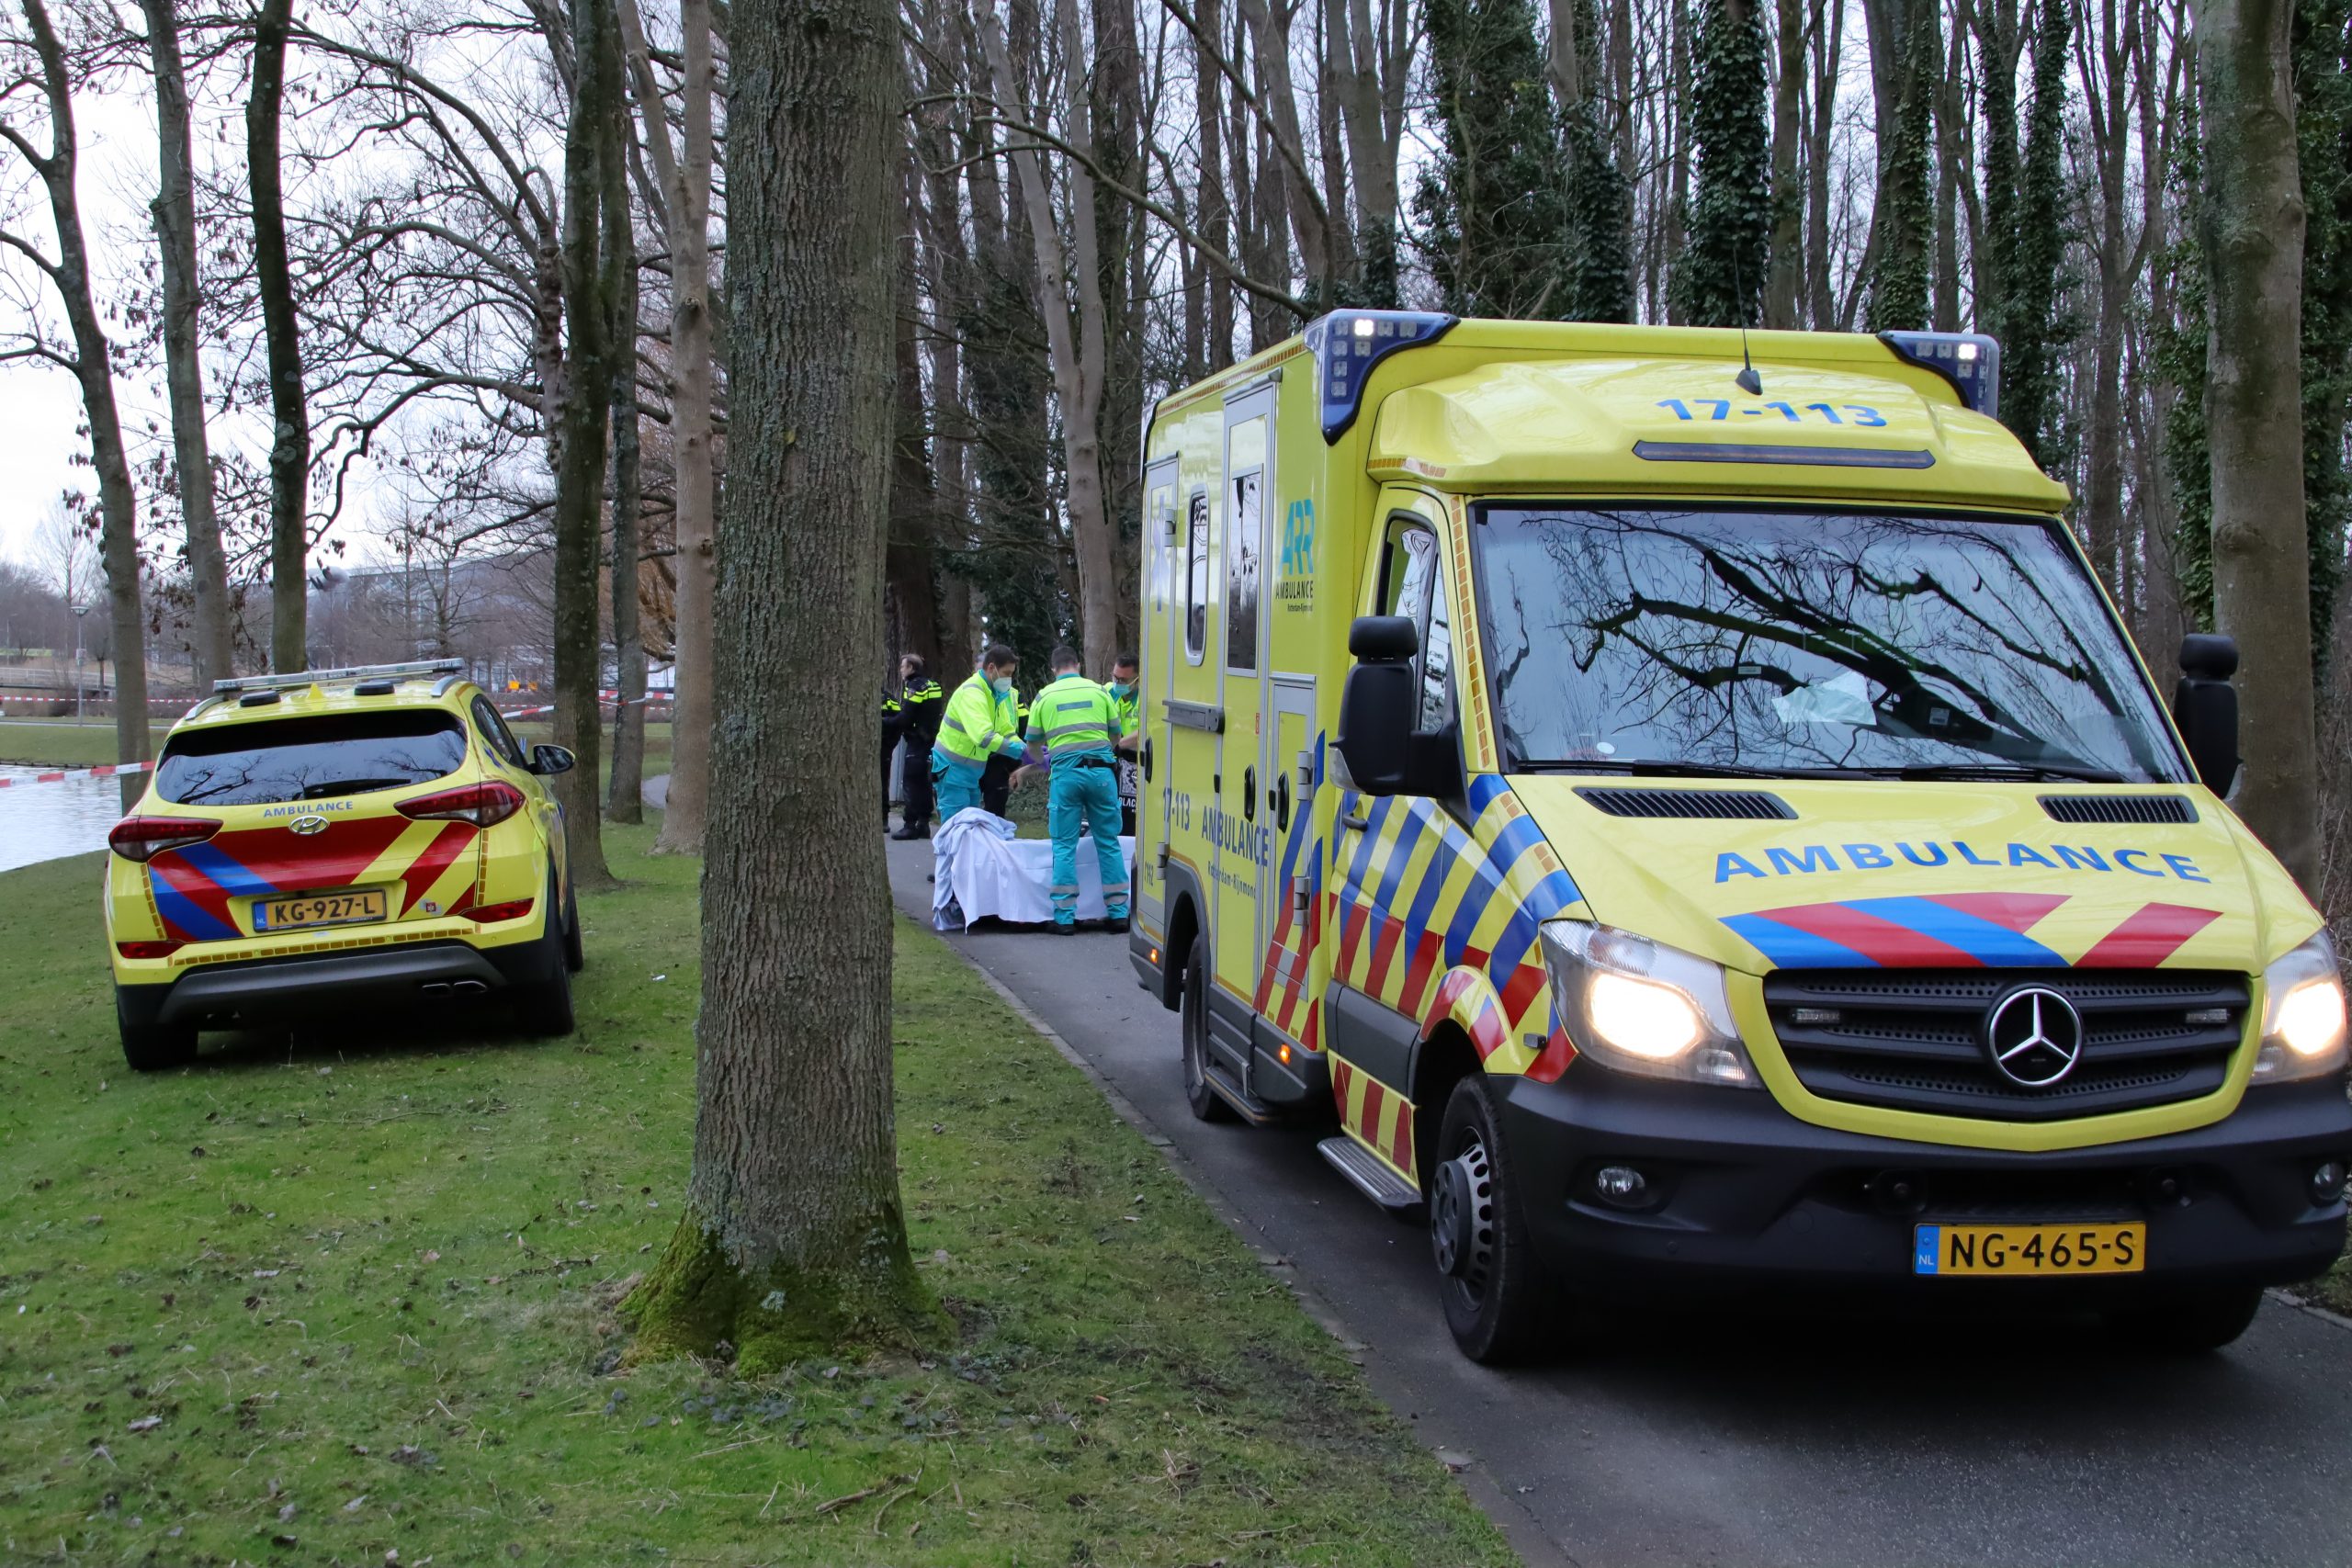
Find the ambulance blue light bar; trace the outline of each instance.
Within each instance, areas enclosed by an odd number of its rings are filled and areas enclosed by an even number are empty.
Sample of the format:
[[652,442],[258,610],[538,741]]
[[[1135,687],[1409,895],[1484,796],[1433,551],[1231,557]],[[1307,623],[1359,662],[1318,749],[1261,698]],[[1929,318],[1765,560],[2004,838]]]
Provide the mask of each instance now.
[[1328,446],[1334,443],[1351,428],[1360,411],[1364,387],[1374,367],[1395,350],[1434,343],[1455,324],[1458,318],[1445,313],[1354,310],[1331,312],[1308,324],[1303,335],[1318,374],[1320,423]]
[[1894,331],[1877,334],[1901,359],[1942,376],[1953,386],[1967,408],[1991,418],[1998,418],[2000,346],[1996,339],[1982,333]]

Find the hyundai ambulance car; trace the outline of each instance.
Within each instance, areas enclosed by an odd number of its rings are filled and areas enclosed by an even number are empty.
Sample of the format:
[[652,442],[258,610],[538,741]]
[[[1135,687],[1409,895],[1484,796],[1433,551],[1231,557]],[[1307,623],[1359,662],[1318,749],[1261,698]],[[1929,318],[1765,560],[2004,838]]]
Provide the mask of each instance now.
[[1811,334],[1480,321],[1347,310],[1155,408],[1146,437],[1142,789],[1133,959],[1143,984],[1182,1014],[1185,1089],[1203,1118],[1337,1118],[1329,1161],[1374,1202],[1425,1223],[1444,1317],[1464,1351],[1483,1360],[1570,1345],[1568,1304],[1770,1289],[1972,1313],[2087,1309],[2143,1344],[2201,1349],[2240,1334],[2267,1287],[2320,1273],[2343,1245],[2351,1135],[2343,981],[2318,912],[2224,802],[2237,766],[2233,647],[2191,636],[2169,712],[2061,515],[2069,499],[1996,420],[1999,345],[1963,333]]
[[561,1035],[573,1028],[569,976],[584,962],[565,851],[563,815],[545,782],[573,765],[566,749],[543,744],[526,750],[458,660],[225,681],[171,730],[141,801],[109,833],[105,909],[122,1048],[131,1067],[147,1071],[190,1061],[199,1031],[368,1015],[387,1005],[505,999],[533,1032]]

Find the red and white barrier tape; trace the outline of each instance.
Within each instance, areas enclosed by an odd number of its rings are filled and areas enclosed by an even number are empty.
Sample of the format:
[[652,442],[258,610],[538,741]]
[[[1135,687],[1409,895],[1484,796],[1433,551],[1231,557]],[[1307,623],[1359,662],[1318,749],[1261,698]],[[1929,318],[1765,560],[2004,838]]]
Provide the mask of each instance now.
[[155,764],[150,761],[138,762],[98,766],[94,768],[44,772],[28,777],[7,778],[0,776],[0,788],[31,784],[139,774],[152,771]]

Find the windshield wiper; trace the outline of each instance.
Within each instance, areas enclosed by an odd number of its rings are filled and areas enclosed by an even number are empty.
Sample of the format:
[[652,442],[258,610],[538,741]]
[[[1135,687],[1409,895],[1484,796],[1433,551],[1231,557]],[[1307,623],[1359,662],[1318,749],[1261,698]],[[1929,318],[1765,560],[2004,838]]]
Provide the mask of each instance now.
[[1906,780],[2011,780],[2052,779],[2104,784],[2119,784],[2127,782],[2120,772],[2076,763],[2049,762],[2004,762],[1996,763],[1928,763],[1906,765],[1891,771],[1892,776]]
[[1825,778],[1852,776],[1854,770],[1835,768],[1768,768],[1675,761],[1597,759],[1572,761],[1519,761],[1507,771],[1524,773],[1623,773],[1634,776],[1756,779]]

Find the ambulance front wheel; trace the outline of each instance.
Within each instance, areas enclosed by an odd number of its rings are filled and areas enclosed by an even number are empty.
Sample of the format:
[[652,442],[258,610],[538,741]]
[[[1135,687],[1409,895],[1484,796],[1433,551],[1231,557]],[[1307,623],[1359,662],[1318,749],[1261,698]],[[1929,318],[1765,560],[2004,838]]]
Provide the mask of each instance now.
[[1554,1295],[1551,1283],[1534,1252],[1523,1214],[1524,1197],[1500,1132],[1495,1095],[1483,1073],[1473,1073],[1457,1083],[1445,1108],[1427,1203],[1445,1318],[1459,1348],[1475,1361],[1492,1364],[1524,1359],[1535,1346],[1537,1332]]
[[1234,1110],[1208,1081],[1209,1043],[1207,1008],[1207,970],[1210,957],[1206,943],[1196,936],[1185,956],[1181,996],[1181,1026],[1184,1090],[1189,1108],[1198,1120],[1212,1122],[1232,1121]]

